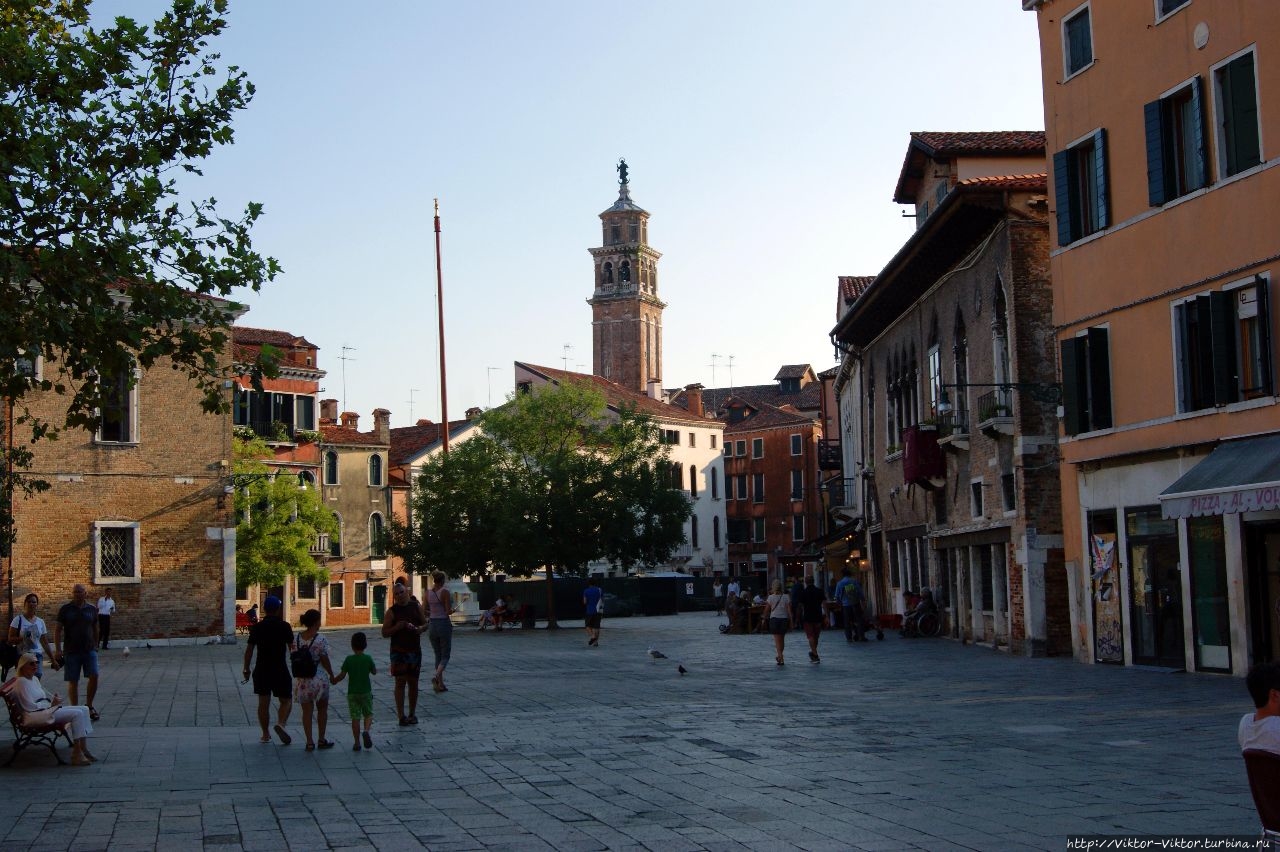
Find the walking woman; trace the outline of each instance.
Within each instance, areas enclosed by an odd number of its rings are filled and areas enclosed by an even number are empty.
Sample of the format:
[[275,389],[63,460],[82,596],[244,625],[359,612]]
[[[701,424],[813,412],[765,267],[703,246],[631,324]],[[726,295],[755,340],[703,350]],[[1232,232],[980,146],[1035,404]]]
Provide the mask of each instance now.
[[[329,692],[331,680],[334,676],[328,652],[327,640],[319,634],[321,615],[317,609],[308,609],[300,618],[304,630],[295,637],[293,651],[308,650],[314,662],[315,673],[310,677],[294,677],[294,701],[301,706],[303,724],[306,740],[306,751],[313,751],[317,746],[321,749],[333,748],[334,743],[326,739]],[[318,742],[314,741],[312,735],[313,708],[315,712]]]
[[766,610],[769,620],[769,628],[774,640],[776,651],[776,664],[780,666],[784,665],[784,644],[787,631],[793,627],[794,622],[789,595],[784,593],[783,581],[775,580],[772,586],[772,592],[766,600]]
[[432,586],[427,593],[428,615],[428,637],[434,653],[435,667],[432,685],[435,692],[447,691],[443,678],[450,658],[453,627],[449,617],[452,610],[452,601],[450,593],[445,587],[446,577],[445,572],[437,570],[431,573]]

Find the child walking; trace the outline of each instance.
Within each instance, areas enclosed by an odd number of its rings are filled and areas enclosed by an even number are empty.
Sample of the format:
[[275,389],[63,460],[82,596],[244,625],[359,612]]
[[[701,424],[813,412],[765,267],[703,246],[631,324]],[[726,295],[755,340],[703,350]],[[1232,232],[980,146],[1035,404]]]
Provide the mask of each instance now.
[[[365,653],[367,646],[367,638],[363,632],[355,632],[350,639],[353,652],[344,659],[339,674],[331,680],[334,686],[350,675],[348,691],[348,706],[354,743],[353,751],[360,751],[362,739],[364,748],[369,749],[373,745],[370,731],[373,722],[371,676],[377,673],[372,657]],[[360,720],[363,719],[363,734],[360,728]]]

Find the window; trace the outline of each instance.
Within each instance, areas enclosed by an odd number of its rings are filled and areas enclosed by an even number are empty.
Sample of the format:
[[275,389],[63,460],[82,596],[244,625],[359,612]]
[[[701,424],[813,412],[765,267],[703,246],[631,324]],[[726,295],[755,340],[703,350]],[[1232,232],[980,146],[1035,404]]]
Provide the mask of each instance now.
[[805,516],[801,514],[796,514],[792,516],[792,537],[793,541],[803,541],[805,537]]
[[668,429],[663,431],[663,443],[674,445],[679,444],[679,430]]
[[748,519],[728,519],[727,538],[729,544],[739,544],[751,542],[751,526]]
[[719,499],[719,478],[718,469],[713,467],[710,471],[710,481],[711,495],[712,499]]
[[765,542],[765,518],[753,518],[753,542]]
[[1089,6],[1085,4],[1075,13],[1063,20],[1063,42],[1065,66],[1065,77],[1069,78],[1091,65],[1094,60],[1091,31],[1091,18]]
[[802,500],[804,487],[803,480],[803,470],[791,470],[791,491],[790,498],[794,501]]
[[315,599],[317,596],[317,586],[315,578],[298,578],[296,581],[296,594],[298,598],[309,599]]
[[723,449],[723,455],[726,457],[731,457],[733,448],[731,442],[725,442]]
[[140,524],[136,522],[116,521],[96,521],[93,531],[94,584],[137,583],[141,581],[139,560],[140,548]]
[[295,398],[295,425],[297,429],[312,430],[316,429],[315,414],[315,399],[311,396],[300,395]]
[[802,455],[803,449],[803,437],[799,434],[792,434],[790,437],[790,448],[792,456],[798,456]]
[[752,441],[752,459],[758,459],[763,458],[764,453],[763,442],[763,438],[754,438]]
[[689,465],[689,484],[690,496],[697,498],[697,469],[695,465]]
[[369,584],[366,580],[354,583],[354,596],[353,605],[356,607],[369,607]]
[[692,448],[696,447],[696,433],[692,432],[688,432],[688,446]]
[[984,516],[983,497],[983,481],[982,483],[982,479],[971,481],[970,486],[971,516],[975,518],[981,518]]
[[379,513],[372,513],[369,520],[369,553],[371,558],[377,559],[386,558],[383,516]]
[[1196,77],[1174,92],[1144,106],[1144,121],[1146,140],[1149,204],[1156,207],[1205,186],[1207,173],[1200,77]]
[[329,555],[332,557],[339,557],[343,556],[341,543],[342,533],[342,520],[340,514],[334,513],[333,516],[339,532],[336,536],[329,536]]
[[939,414],[938,407],[940,401],[942,388],[941,359],[941,349],[936,343],[929,347],[927,358],[928,362],[929,380],[928,418],[936,421]]
[[1003,511],[1008,512],[1016,510],[1016,499],[1015,474],[1011,472],[1002,474],[1001,479],[1002,507]]
[[1246,286],[1200,295],[1174,305],[1174,315],[1179,411],[1193,411],[1269,395],[1272,391],[1267,280],[1258,278]]
[[1084,139],[1062,151],[1055,153],[1053,160],[1055,198],[1059,245],[1066,245],[1105,228],[1109,225],[1105,129],[1098,129]]
[[15,358],[14,367],[16,373],[25,376],[34,381],[42,381],[43,357],[38,351],[29,351]]
[[368,464],[368,477],[370,486],[380,486],[383,484],[382,479],[382,458],[379,454],[374,454],[369,457]]
[[717,449],[717,436],[713,434],[714,435],[710,435],[710,449]]
[[737,474],[737,500],[748,500],[747,481],[746,474]]
[[753,475],[753,503],[764,503],[764,473],[757,473]]
[[338,469],[338,455],[336,451],[327,451],[324,457],[324,484],[331,485],[335,485],[339,484]]
[[1064,431],[1067,436],[1109,428],[1112,424],[1109,361],[1109,330],[1105,327],[1089,328],[1086,333],[1061,341],[1061,373],[1063,380]]
[[100,414],[100,422],[97,437],[98,442],[117,443],[133,443],[137,442],[136,429],[137,388],[133,369],[126,369],[117,376],[104,376],[101,382],[104,394]]
[[344,598],[344,583],[340,581],[329,583],[329,609],[341,609],[345,607]]
[[1216,137],[1218,169],[1220,177],[1229,177],[1261,163],[1259,119],[1254,51],[1250,50],[1214,69],[1217,126]]
[[1191,0],[1156,0],[1156,12],[1157,22],[1167,17],[1188,4]]
[[721,537],[720,520],[719,516],[713,516],[713,545],[714,549],[719,550],[721,547]]
[[691,524],[690,529],[690,541],[691,547],[695,549],[699,548],[699,538],[698,517],[694,514],[690,519]]
[[737,440],[735,448],[735,456],[741,457],[746,455],[746,445],[745,440]]

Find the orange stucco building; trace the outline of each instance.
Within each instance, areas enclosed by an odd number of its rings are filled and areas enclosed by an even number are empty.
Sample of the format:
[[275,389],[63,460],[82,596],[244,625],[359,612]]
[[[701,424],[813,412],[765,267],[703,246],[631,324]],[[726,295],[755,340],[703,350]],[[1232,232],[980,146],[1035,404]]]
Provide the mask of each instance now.
[[1280,421],[1275,374],[1276,301],[1269,292],[1273,273],[1280,268],[1280,232],[1267,212],[1280,196],[1280,5],[1262,0],[1151,0],[1117,3],[1094,0],[1023,0],[1038,17],[1050,173],[1051,273],[1063,402],[1060,410],[1064,547],[1071,593],[1072,639],[1076,659],[1243,674],[1252,662],[1280,658]]

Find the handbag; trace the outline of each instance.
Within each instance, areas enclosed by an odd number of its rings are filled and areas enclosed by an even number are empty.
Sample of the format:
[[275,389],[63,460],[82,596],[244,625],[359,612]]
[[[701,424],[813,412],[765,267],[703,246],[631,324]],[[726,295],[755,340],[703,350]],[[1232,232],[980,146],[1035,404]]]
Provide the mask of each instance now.
[[309,679],[315,676],[318,670],[317,664],[311,653],[311,646],[315,639],[306,646],[297,648],[290,653],[290,662],[292,675],[298,678]]

